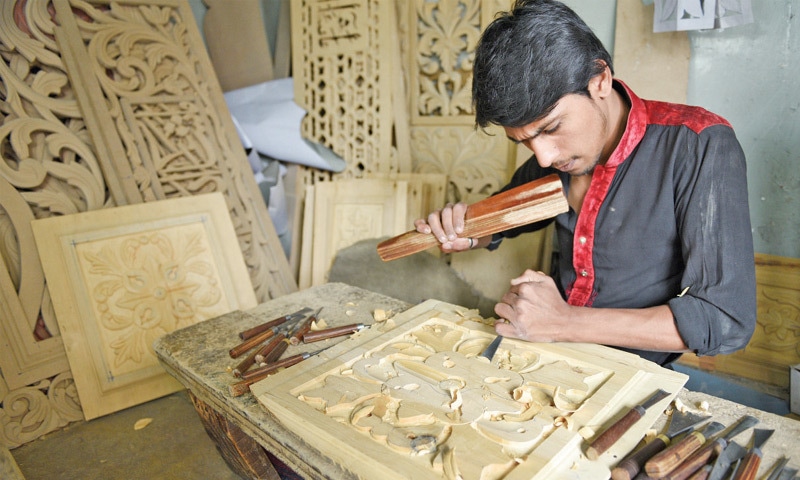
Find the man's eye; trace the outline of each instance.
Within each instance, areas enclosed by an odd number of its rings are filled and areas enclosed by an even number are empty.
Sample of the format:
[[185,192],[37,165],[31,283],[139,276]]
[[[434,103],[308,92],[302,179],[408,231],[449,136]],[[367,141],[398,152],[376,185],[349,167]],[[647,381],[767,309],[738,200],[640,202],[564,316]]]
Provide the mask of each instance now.
[[555,133],[558,129],[560,125],[558,124],[546,130],[544,130],[544,133],[549,135]]

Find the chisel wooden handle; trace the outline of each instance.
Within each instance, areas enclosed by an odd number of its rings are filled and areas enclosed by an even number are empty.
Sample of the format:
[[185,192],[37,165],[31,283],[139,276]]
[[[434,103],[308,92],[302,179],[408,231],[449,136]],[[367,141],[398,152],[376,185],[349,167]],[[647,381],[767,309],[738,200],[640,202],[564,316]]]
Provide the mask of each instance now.
[[314,331],[310,331],[304,335],[302,339],[304,343],[311,343],[350,334],[358,331],[364,328],[364,324],[357,323],[359,324],[354,324],[336,327],[333,327],[326,329]]
[[663,450],[667,446],[669,439],[664,435],[658,435],[658,436],[634,452],[623,459],[611,472],[611,476],[613,480],[631,480],[641,471],[647,461],[656,454]]
[[704,435],[699,432],[693,432],[685,437],[675,444],[662,451],[645,463],[645,470],[650,477],[660,478],[666,476],[682,462],[701,447],[705,441]]
[[271,341],[261,348],[257,350],[257,353],[255,357],[255,361],[259,363],[265,363],[267,357],[277,348],[282,344],[287,344],[286,340],[285,342],[286,336],[282,333],[278,333]]
[[752,450],[746,454],[742,460],[732,480],[751,480],[755,479],[761,462],[761,452]]
[[689,477],[688,480],[706,480],[710,474],[711,470],[713,469],[713,465],[705,465]]
[[277,346],[267,353],[262,360],[262,363],[266,365],[277,361],[283,353],[287,350],[289,343],[286,341],[281,341]]
[[229,354],[231,358],[236,358],[252,348],[264,342],[274,335],[275,330],[271,329],[254,336],[246,340],[230,350]]
[[726,442],[724,439],[717,439],[717,440],[706,444],[701,448],[692,454],[671,471],[668,475],[663,478],[666,480],[684,480],[688,478],[707,464],[715,456],[721,452]]
[[645,408],[639,405],[637,405],[594,440],[587,449],[586,455],[591,460],[597,460],[602,453],[603,453],[621,438],[623,434],[627,432],[645,413]]

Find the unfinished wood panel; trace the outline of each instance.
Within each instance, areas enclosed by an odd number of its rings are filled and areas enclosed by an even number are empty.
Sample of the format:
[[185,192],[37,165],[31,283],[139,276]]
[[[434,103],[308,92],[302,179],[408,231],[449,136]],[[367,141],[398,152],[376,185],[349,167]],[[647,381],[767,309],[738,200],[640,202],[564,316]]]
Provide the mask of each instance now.
[[445,175],[433,173],[429,174],[409,173],[402,173],[393,175],[375,174],[365,174],[364,178],[388,179],[405,181],[408,185],[406,221],[405,229],[413,228],[413,223],[416,219],[425,217],[429,213],[440,208],[445,204],[446,186],[447,180]]
[[314,186],[313,248],[312,252],[311,285],[318,285],[327,281],[327,274],[338,251],[355,243],[360,240],[396,235],[406,230],[408,186],[407,182],[401,181],[370,179],[356,179],[319,183]]
[[541,344],[505,339],[492,363],[478,355],[494,337],[493,328],[471,310],[430,299],[396,316],[391,331],[374,328],[250,387],[261,404],[291,430],[304,432],[305,441],[361,478],[487,478],[560,478],[572,475],[583,478],[609,478],[609,466],[634,447],[668,404],[667,400],[652,409],[614,446],[593,463],[582,454],[586,441],[661,387],[675,397],[688,377],[618,350],[591,344]]
[[53,0],[58,22],[52,29],[69,74],[86,119],[93,142],[102,154],[104,175],[119,182],[122,193],[113,194],[118,204],[173,198],[220,191],[224,193],[257,296],[261,301],[296,290],[296,284],[246,157],[189,6],[185,0],[147,0],[81,2],[77,0]]
[[260,0],[203,0],[208,7],[203,22],[203,31],[210,58],[222,89],[225,92],[273,80],[273,60],[263,21]]
[[181,386],[159,366],[151,345],[160,335],[234,310],[252,308],[257,304],[222,193],[215,193],[196,197],[165,200],[156,204],[132,205],[34,221],[32,226],[52,295],[54,308],[85,417],[91,419],[177,391]]
[[800,363],[800,259],[760,254],[756,254],[757,323],[753,337],[744,349],[729,355],[721,355],[710,357],[699,357],[690,354],[682,355],[680,362],[706,370],[718,372],[759,381],[786,388],[790,386],[790,366]]
[[653,33],[654,6],[652,2],[648,5],[640,0],[617,0],[614,52],[614,74],[625,82],[642,98],[681,103],[686,103],[691,50],[687,32],[675,32]]

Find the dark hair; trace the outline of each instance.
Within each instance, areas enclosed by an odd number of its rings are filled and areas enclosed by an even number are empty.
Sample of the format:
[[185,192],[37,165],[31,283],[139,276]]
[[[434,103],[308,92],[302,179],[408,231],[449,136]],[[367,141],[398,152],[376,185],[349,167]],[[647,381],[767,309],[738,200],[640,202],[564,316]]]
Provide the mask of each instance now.
[[613,71],[612,61],[608,52],[594,33],[573,10],[555,0],[517,0],[511,11],[501,13],[483,32],[475,54],[472,91],[477,125],[484,128],[491,124],[512,127],[524,126],[546,115],[564,95],[575,93],[587,95],[589,80],[602,72],[606,65]]

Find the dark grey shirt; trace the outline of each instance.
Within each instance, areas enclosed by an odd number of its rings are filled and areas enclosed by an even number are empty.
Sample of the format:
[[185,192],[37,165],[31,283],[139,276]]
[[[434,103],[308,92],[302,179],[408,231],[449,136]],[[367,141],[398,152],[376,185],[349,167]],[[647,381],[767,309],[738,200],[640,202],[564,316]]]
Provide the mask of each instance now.
[[[555,218],[560,255],[558,284],[569,304],[600,308],[642,308],[665,304],[671,308],[679,332],[686,345],[699,356],[730,353],[744,347],[753,333],[756,317],[755,266],[748,203],[745,157],[731,126],[722,118],[698,107],[642,100],[621,82],[615,80],[615,87],[630,102],[631,108],[625,133],[616,149],[606,164],[597,166],[579,216],[571,209]],[[568,175],[552,169],[542,169],[532,157],[516,171],[506,190],[552,173],[558,173],[567,189],[569,185]],[[680,354],[635,350],[629,350],[657,363],[667,364],[675,360]],[[495,238],[510,237],[546,226],[548,222],[540,222],[498,234]]]

